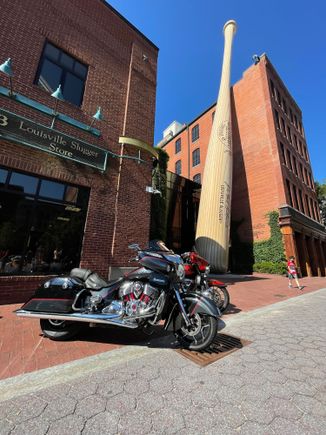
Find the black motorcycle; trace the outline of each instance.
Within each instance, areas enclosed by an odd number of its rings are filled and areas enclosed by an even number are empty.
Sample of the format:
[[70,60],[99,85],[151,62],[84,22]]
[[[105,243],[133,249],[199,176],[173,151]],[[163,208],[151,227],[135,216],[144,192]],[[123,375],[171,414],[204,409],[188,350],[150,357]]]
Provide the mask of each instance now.
[[42,331],[45,336],[53,340],[66,340],[72,338],[80,331],[82,323],[112,325],[133,329],[145,329],[164,320],[164,330],[172,330],[178,338],[182,347],[194,350],[202,350],[208,347],[216,336],[220,312],[214,303],[203,295],[186,293],[183,284],[185,272],[183,261],[181,257],[166,248],[164,244],[160,243],[155,250],[141,250],[139,246],[135,244],[128,246],[137,252],[136,259],[141,266],[117,280],[107,282],[90,270],[86,269],[75,268],[70,272],[70,276],[58,276],[47,281],[38,289],[33,297],[19,309],[14,312],[19,316],[39,318]]

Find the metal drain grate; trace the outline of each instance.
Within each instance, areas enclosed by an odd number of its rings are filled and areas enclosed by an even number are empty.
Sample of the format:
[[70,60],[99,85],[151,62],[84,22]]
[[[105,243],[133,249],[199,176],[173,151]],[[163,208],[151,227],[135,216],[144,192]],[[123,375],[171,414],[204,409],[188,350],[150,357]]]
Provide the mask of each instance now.
[[183,349],[176,349],[176,352],[189,359],[193,362],[203,367],[208,365],[251,343],[251,341],[245,340],[240,338],[225,334],[217,334],[216,338],[210,347],[204,351],[200,352]]

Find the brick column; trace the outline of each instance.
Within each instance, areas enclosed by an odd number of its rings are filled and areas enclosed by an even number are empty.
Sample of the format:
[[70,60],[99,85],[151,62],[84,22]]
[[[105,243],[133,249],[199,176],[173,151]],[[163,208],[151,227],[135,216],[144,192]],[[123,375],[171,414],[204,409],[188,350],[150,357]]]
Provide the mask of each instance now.
[[305,259],[305,265],[308,278],[309,277],[313,276],[311,265],[311,260],[308,252],[307,243],[306,237],[302,234],[301,233],[302,240],[303,256]]
[[309,237],[307,237],[307,246],[310,260],[311,264],[311,270],[312,276],[316,276],[316,275],[320,276],[320,268],[318,271],[318,265],[317,267],[318,261],[314,243],[314,240],[312,236]]
[[326,267],[325,256],[324,254],[321,240],[316,240],[316,245],[318,257],[321,269],[321,276],[325,276],[326,274]]

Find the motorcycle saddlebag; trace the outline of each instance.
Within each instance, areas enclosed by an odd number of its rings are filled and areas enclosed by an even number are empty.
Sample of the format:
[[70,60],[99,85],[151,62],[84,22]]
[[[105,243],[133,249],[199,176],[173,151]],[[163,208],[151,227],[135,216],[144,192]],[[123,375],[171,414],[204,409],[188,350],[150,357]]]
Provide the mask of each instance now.
[[84,284],[79,278],[67,277],[62,276],[53,278],[43,283],[36,291],[33,297],[23,305],[21,309],[38,312],[68,313],[72,311],[72,304],[77,294],[84,288]]

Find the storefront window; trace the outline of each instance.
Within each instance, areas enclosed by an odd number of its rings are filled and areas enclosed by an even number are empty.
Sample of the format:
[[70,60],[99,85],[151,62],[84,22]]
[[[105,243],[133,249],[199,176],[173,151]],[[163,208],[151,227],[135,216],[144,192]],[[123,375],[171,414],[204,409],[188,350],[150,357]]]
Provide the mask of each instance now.
[[5,275],[12,274],[34,274],[63,273],[79,265],[82,242],[89,195],[89,189],[70,185],[0,168],[0,273]]

